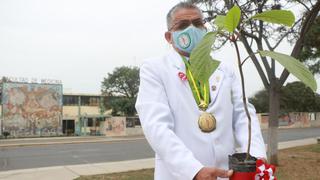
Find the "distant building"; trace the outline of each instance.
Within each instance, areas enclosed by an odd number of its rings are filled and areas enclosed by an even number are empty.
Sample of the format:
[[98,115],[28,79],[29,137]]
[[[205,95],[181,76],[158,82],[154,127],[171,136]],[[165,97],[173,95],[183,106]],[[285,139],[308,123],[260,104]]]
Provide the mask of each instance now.
[[1,105],[0,111],[1,115],[0,124],[0,130],[1,134],[5,131],[9,132],[11,136],[18,137],[50,136],[69,135],[100,135],[105,132],[105,122],[110,116],[110,111],[105,111],[104,105],[107,104],[108,97],[97,94],[63,94],[62,89],[62,84],[52,84],[44,82],[40,83],[18,82],[2,81],[0,84],[0,97]]
[[106,96],[95,94],[70,94],[65,93],[67,94],[63,94],[63,111],[62,130],[64,134],[87,135],[101,135],[101,131],[103,124],[100,122],[104,122],[106,118],[110,117],[110,110],[103,112],[104,107],[102,107],[102,103],[103,105],[107,104],[108,97]]

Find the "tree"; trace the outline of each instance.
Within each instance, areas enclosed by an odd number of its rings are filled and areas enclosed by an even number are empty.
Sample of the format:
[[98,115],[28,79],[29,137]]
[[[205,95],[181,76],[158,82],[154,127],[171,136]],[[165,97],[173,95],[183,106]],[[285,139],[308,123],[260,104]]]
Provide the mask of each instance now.
[[320,63],[319,59],[320,55],[320,16],[318,16],[315,22],[312,26],[310,30],[307,34],[306,38],[304,42],[302,52],[300,55],[300,59],[302,59],[311,71],[312,73],[316,74],[320,72]]
[[314,112],[319,111],[320,107],[318,107],[319,102],[317,102],[318,98],[317,98],[319,95],[313,92],[310,88],[305,86],[303,83],[299,82],[291,82],[293,83],[289,83],[284,87],[282,88],[281,95],[281,103],[283,107],[283,111],[288,112]]
[[119,115],[119,111],[125,115],[130,116],[135,115],[136,112],[134,107],[138,91],[139,83],[139,67],[131,67],[123,66],[114,69],[113,73],[108,73],[108,75],[102,82],[102,94],[109,96],[110,102],[106,107],[111,106],[112,108],[112,115]]
[[[319,94],[315,93],[308,87],[302,83],[297,81],[297,82],[288,83],[287,85],[281,88],[280,105],[280,112],[286,113],[291,112],[319,112],[320,110],[320,98]],[[269,109],[267,108],[269,104],[268,99],[269,99],[268,92],[268,91],[264,89],[259,91],[251,98],[249,100],[255,107],[258,113],[264,113],[269,112]]]
[[[248,55],[247,59],[251,59],[256,68],[265,88],[268,90],[269,98],[269,114],[268,143],[268,158],[272,164],[278,164],[278,159],[277,155],[278,149],[278,138],[277,131],[279,124],[278,117],[280,106],[280,90],[290,74],[288,69],[284,69],[279,77],[276,76],[275,69],[276,69],[275,56],[268,56],[271,54],[256,53],[259,52],[264,52],[265,50],[274,51],[285,39],[290,40],[294,46],[290,56],[298,58],[302,51],[306,36],[318,15],[320,8],[320,1],[312,0],[298,0],[282,1],[276,0],[272,1],[262,0],[247,1],[225,0],[216,1],[212,0],[191,0],[191,2],[196,3],[203,7],[208,19],[213,19],[219,15],[224,15],[226,11],[235,5],[239,7],[242,13],[242,18],[246,18],[251,17],[255,14],[260,13],[260,14],[267,10],[289,9],[293,5],[299,5],[305,9],[305,13],[301,14],[297,21],[294,22],[292,27],[286,28],[282,26],[265,23],[261,20],[256,21],[252,19],[249,19],[237,27],[237,36],[243,44]],[[229,36],[225,36],[220,41],[222,46],[228,40]],[[283,16],[275,16],[269,20],[279,19]],[[313,90],[317,85],[313,83]]]
[[127,116],[134,116],[136,113],[135,106],[136,98],[135,98],[118,97],[111,100],[110,105],[112,108],[112,113],[110,113],[114,116],[118,116],[121,115],[120,113]]
[[253,104],[255,108],[257,113],[264,113],[269,112],[268,106],[269,108],[269,102],[268,100],[269,98],[267,90],[263,89],[263,90],[258,91],[253,97],[249,98],[249,102]]

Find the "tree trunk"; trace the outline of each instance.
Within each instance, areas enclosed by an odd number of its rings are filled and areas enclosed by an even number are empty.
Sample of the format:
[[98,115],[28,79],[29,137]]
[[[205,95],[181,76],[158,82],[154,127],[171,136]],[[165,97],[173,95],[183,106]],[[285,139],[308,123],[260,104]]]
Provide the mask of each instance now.
[[278,165],[278,129],[279,123],[278,119],[280,106],[280,89],[278,85],[277,85],[280,81],[276,80],[271,83],[270,82],[269,95],[269,113],[268,142],[267,141],[268,146],[268,150],[267,152],[269,161],[271,164]]

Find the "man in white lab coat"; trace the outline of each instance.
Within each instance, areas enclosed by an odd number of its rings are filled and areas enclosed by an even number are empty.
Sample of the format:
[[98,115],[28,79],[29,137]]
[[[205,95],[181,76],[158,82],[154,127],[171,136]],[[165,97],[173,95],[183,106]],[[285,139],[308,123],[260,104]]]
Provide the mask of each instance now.
[[[204,35],[206,30],[204,25],[202,13],[196,6],[188,3],[179,3],[170,10],[167,16],[168,30],[165,34],[166,40],[172,45],[173,49],[170,53],[162,57],[150,59],[146,60],[140,69],[140,86],[136,106],[145,136],[156,154],[155,161],[155,180],[211,180],[227,178],[232,175],[232,171],[228,169],[228,155],[234,154],[236,142],[244,153],[246,152],[248,133],[248,124],[242,100],[241,86],[234,70],[221,61],[219,65],[209,79],[209,95],[210,99],[205,112],[214,116],[216,126],[205,133],[199,126],[198,121],[203,111],[199,109],[199,105],[196,100],[191,85],[188,81],[186,63],[191,51]],[[251,155],[262,158],[266,158],[265,148],[260,128],[253,105],[249,104],[249,111],[252,117],[252,130]]]

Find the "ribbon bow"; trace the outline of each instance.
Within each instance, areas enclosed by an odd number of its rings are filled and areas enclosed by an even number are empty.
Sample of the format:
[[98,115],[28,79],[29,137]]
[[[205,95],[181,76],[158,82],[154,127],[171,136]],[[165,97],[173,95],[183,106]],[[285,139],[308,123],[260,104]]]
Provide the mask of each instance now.
[[187,80],[187,78],[186,74],[182,73],[184,72],[179,72],[178,74],[179,78],[183,81]]
[[275,176],[273,176],[273,175],[275,171],[275,166],[270,164],[265,163],[263,160],[259,159],[258,159],[256,163],[256,180],[277,180]]

